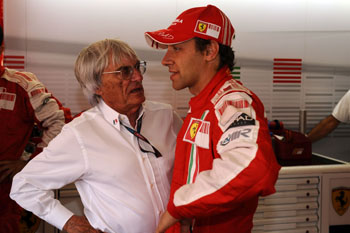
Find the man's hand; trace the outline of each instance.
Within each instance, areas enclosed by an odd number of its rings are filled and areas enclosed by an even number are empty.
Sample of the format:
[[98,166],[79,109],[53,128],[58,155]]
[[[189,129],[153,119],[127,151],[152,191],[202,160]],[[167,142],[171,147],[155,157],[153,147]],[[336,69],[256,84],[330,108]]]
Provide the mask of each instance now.
[[2,160],[4,161],[0,161],[0,175],[1,173],[0,179],[0,183],[1,183],[7,178],[9,178],[11,181],[15,175],[22,170],[27,163],[26,161],[22,160]]
[[167,211],[163,213],[160,219],[160,221],[156,230],[156,233],[164,233],[168,228],[180,220],[173,218],[168,211]]
[[90,224],[85,216],[79,216],[73,215],[66,223],[63,228],[67,233],[101,233],[101,231],[94,229]]

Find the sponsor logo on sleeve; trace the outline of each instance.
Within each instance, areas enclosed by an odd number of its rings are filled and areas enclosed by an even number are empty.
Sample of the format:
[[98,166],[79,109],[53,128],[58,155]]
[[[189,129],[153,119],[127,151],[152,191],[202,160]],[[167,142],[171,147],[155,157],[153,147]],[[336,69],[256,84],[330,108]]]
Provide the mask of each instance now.
[[252,137],[252,128],[245,128],[243,129],[242,129],[234,131],[233,132],[228,134],[225,139],[223,139],[220,143],[221,146],[225,146],[231,142],[238,139],[251,139]]
[[33,97],[39,94],[44,93],[45,93],[45,89],[43,88],[39,88],[41,89],[37,89],[30,92],[30,96]]
[[226,131],[231,128],[244,126],[255,125],[255,119],[252,118],[248,115],[244,113],[241,113],[228,127],[226,130]]

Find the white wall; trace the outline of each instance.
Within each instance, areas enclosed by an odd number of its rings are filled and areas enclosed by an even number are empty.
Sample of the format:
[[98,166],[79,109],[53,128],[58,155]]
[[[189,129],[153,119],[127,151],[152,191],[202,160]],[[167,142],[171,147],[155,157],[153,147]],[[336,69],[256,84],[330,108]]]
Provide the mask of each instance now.
[[236,30],[236,38],[233,45],[239,57],[247,59],[265,59],[282,56],[295,57],[302,57],[305,62],[323,65],[349,66],[350,53],[346,53],[344,49],[349,49],[348,42],[350,38],[350,2],[346,0],[251,0],[223,0],[209,1],[187,0],[131,0],[127,1],[115,0],[62,0],[58,1],[50,0],[4,0],[5,22],[5,32],[8,38],[25,38],[32,41],[42,41],[84,45],[108,37],[117,37],[128,42],[133,48],[149,50],[144,40],[143,33],[148,30],[154,30],[167,27],[178,14],[191,7],[209,4],[214,4],[221,8],[229,17]]
[[[259,95],[264,102],[269,119],[278,119],[284,121],[286,125],[294,129],[298,128],[298,111],[305,108],[308,112],[308,128],[312,127],[323,117],[329,114],[336,103],[350,86],[350,1],[344,0],[225,0],[208,1],[188,0],[131,0],[127,1],[117,0],[4,0],[5,40],[5,55],[24,55],[25,69],[36,74],[59,99],[75,113],[89,107],[73,75],[73,65],[79,51],[90,43],[108,37],[115,37],[127,41],[137,52],[141,59],[147,59],[149,66],[144,82],[147,98],[170,103],[184,116],[187,109],[187,102],[190,96],[187,90],[176,92],[172,90],[167,69],[159,65],[164,52],[153,50],[146,45],[143,32],[167,27],[182,11],[191,7],[213,4],[222,9],[229,17],[236,30],[236,38],[233,43],[233,47],[236,52],[236,66],[240,68],[240,80]],[[273,82],[274,58],[294,58],[301,59],[302,67],[301,82],[297,84],[277,84]],[[349,134],[350,128],[345,125],[342,130],[337,132]]]

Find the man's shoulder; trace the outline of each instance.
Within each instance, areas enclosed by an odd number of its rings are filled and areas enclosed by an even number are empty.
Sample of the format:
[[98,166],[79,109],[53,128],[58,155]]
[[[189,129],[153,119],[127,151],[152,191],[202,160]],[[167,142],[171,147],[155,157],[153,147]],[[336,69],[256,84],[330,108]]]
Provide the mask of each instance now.
[[76,127],[80,125],[90,124],[94,122],[98,116],[102,116],[102,114],[98,109],[96,106],[81,112],[82,113],[77,114],[77,115],[72,121],[67,124],[69,124],[73,127]]
[[5,70],[3,76],[4,78],[8,78],[23,79],[26,81],[30,82],[34,81],[35,82],[40,82],[34,73],[29,72],[25,71],[20,71],[13,69],[5,68]]
[[344,94],[344,98],[348,100],[350,100],[350,89]]
[[251,96],[254,94],[249,89],[244,86],[239,82],[233,79],[226,80],[220,87],[211,100],[211,102],[215,105],[222,97],[231,93],[237,92],[238,93],[242,92],[247,94],[247,95]]
[[10,82],[15,83],[22,87],[23,89],[28,90],[32,89],[33,88],[43,88],[44,86],[33,73],[29,72],[19,71],[12,69],[10,69],[6,68],[3,74],[2,78],[3,78]]

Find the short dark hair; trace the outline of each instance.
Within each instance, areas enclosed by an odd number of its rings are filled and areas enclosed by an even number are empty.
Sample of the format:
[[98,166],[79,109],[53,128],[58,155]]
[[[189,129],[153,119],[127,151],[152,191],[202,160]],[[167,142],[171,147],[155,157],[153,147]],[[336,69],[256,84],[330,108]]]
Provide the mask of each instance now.
[[3,30],[1,25],[0,27],[0,45],[2,45],[3,41]]
[[[218,69],[219,71],[223,66],[227,65],[231,72],[233,70],[234,66],[234,61],[235,55],[234,57],[234,52],[230,46],[219,44],[219,51],[220,61]],[[194,37],[195,41],[197,50],[201,52],[205,51],[205,50],[210,43],[210,40],[202,39],[203,38]]]

